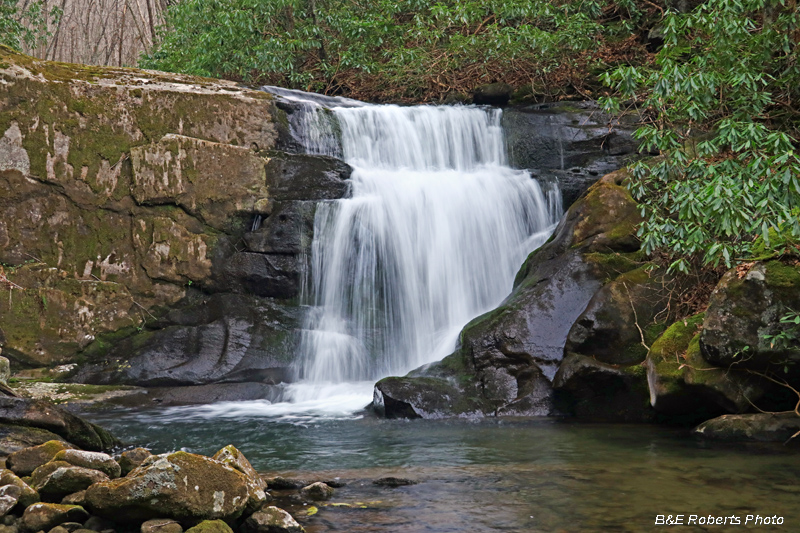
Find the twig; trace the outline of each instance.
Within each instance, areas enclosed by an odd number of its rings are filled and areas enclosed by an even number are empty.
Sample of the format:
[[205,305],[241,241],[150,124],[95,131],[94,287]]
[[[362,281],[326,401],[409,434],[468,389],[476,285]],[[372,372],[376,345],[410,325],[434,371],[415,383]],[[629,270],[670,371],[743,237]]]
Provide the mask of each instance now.
[[623,286],[625,287],[629,302],[634,315],[635,325],[640,334],[640,338],[642,346],[646,348],[649,354],[651,348],[646,344],[644,335],[638,321],[638,316],[629,291],[627,284],[623,282]]

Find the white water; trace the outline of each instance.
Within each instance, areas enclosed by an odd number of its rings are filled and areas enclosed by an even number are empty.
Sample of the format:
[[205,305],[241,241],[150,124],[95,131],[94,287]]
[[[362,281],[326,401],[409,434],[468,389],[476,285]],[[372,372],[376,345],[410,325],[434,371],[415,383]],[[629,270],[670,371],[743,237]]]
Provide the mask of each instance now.
[[421,365],[442,359],[454,350],[459,331],[471,319],[497,306],[511,290],[514,276],[527,255],[546,240],[560,215],[560,198],[557,190],[545,195],[528,173],[507,167],[500,111],[474,107],[394,106],[352,105],[352,100],[332,108],[342,140],[334,145],[329,111],[320,109],[318,102],[307,100],[298,127],[308,152],[342,156],[353,168],[351,198],[319,204],[316,214],[310,276],[303,298],[310,308],[302,338],[298,369],[299,382],[288,387],[285,396],[291,402],[271,405],[268,411],[325,413],[350,412],[369,403],[374,381],[389,375],[402,375]]

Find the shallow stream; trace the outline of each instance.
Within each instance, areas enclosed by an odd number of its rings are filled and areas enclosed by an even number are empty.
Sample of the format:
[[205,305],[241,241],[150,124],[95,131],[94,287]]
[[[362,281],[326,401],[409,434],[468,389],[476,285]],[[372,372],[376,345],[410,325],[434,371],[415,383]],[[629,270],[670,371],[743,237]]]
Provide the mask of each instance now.
[[[362,532],[393,532],[675,531],[800,531],[800,457],[797,446],[709,444],[694,439],[683,429],[636,425],[581,424],[547,419],[513,419],[425,421],[382,420],[365,417],[259,415],[259,402],[246,402],[252,409],[188,407],[95,414],[92,418],[129,443],[150,447],[155,453],[181,449],[209,455],[230,442],[242,450],[257,469],[270,477],[277,474],[308,481],[333,480],[346,483],[328,503],[311,505],[298,500],[296,491],[276,492],[277,504],[292,513],[310,533],[333,531]],[[742,525],[656,527],[657,515],[680,515],[688,522],[690,515],[739,518]],[[375,486],[372,481],[387,476],[410,478],[418,484],[393,488]],[[783,526],[752,526],[755,515],[783,517]]]

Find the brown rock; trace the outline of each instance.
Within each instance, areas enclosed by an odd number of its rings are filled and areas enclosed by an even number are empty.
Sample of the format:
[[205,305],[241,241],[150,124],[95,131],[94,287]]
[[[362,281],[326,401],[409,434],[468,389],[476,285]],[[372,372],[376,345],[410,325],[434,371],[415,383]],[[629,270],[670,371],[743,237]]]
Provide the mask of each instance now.
[[121,468],[121,475],[125,476],[130,472],[142,464],[142,462],[153,454],[148,450],[142,447],[122,452],[119,460],[119,464]]
[[163,518],[158,518],[145,521],[141,526],[141,533],[183,533],[183,528],[180,523],[173,519]]
[[294,519],[289,513],[279,508],[272,506],[268,506],[248,517],[245,521],[242,527],[243,532],[248,533],[304,533],[305,531]]
[[6,460],[7,468],[19,476],[30,476],[35,469],[53,459],[58,452],[72,448],[68,443],[53,440],[40,445],[29,448],[13,453]]
[[80,506],[55,504],[49,503],[37,503],[26,508],[21,521],[21,527],[23,531],[36,532],[41,530],[48,531],[54,527],[65,522],[82,521],[88,518],[88,513]]

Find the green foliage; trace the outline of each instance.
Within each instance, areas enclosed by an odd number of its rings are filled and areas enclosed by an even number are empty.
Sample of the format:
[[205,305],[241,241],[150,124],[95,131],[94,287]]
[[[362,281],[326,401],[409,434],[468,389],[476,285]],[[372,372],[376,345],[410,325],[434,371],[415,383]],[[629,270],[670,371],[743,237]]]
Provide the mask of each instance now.
[[[581,2],[542,0],[444,0],[437,2],[414,0],[185,0],[168,8],[165,27],[160,31],[161,44],[140,62],[145,67],[208,76],[229,77],[255,83],[269,83],[329,93],[345,92],[351,96],[422,99],[498,80],[520,86],[556,75],[569,77],[571,71],[585,72],[587,64],[600,62],[590,54],[601,49],[606,41],[630,37],[631,31],[645,15],[635,0],[588,0]],[[613,19],[614,23],[602,24],[605,19]]]
[[[639,231],[645,251],[665,250],[673,256],[672,267],[686,271],[691,257],[701,258],[707,264],[731,266],[736,260],[752,256],[754,239],[761,235],[760,254],[800,236],[800,158],[797,153],[800,123],[800,65],[798,61],[800,18],[795,0],[709,0],[690,13],[668,12],[662,21],[664,44],[651,68],[626,66],[604,75],[604,82],[641,107],[650,121],[636,132],[644,149],[662,155],[653,161],[635,164],[629,188],[646,218]],[[607,110],[620,109],[620,99],[610,98],[603,100]],[[785,236],[779,244],[771,238],[776,234]]]
[[6,45],[16,50],[21,50],[23,46],[33,47],[45,41],[49,35],[47,28],[48,21],[56,24],[61,15],[60,7],[54,7],[49,11],[45,11],[46,5],[42,0],[35,1],[28,3],[24,10],[20,12],[17,0],[0,0],[0,44]]

